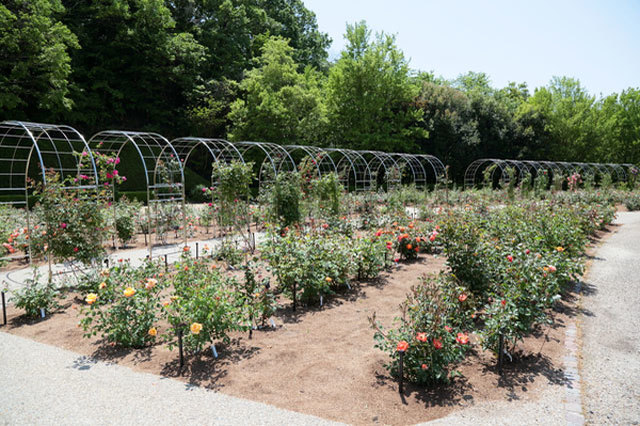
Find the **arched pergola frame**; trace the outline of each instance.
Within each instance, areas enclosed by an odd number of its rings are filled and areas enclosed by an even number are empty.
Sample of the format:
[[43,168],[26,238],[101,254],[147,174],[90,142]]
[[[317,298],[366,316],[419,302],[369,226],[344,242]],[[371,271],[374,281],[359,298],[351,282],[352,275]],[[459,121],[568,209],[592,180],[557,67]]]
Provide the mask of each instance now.
[[326,148],[325,151],[328,152],[336,166],[336,170],[345,189],[349,192],[351,179],[353,178],[354,188],[356,192],[369,191],[372,187],[372,176],[367,162],[360,151],[338,148]]
[[[151,232],[153,224],[151,211],[154,206],[156,221],[156,235],[158,224],[158,204],[169,202],[180,202],[182,207],[184,238],[184,243],[187,243],[186,210],[184,192],[184,171],[177,152],[168,140],[162,135],[155,133],[118,130],[105,130],[92,136],[88,144],[95,152],[120,157],[121,152],[127,145],[131,144],[137,153],[144,172],[148,214],[147,215],[149,230],[149,259],[153,258],[153,242],[151,236]],[[115,189],[113,180],[111,183],[114,199],[113,207],[114,221],[116,216]]]
[[[329,154],[325,149],[315,146],[293,145],[282,146],[289,154],[298,168],[306,158],[310,158],[316,170],[318,177],[321,177],[331,173],[337,173],[338,171],[337,166]],[[296,154],[301,152],[302,155],[298,161],[296,161],[297,156]]]
[[[473,188],[477,184],[478,172],[482,173],[485,168],[495,166],[494,170],[491,173],[491,179],[493,182],[496,178],[507,185],[510,181],[510,178],[507,172],[507,168],[516,166],[510,162],[511,161],[498,159],[479,159],[472,162],[465,171],[464,184],[464,188]],[[497,176],[494,173],[499,172]],[[516,169],[520,171],[520,168]]]
[[[72,184],[63,188],[77,190],[98,190],[99,178],[93,155],[84,137],[71,126],[17,121],[2,121],[0,125],[0,193],[17,199],[0,202],[0,204],[24,206],[26,213],[27,231],[31,233],[31,222],[29,204],[29,173],[33,161],[37,166],[37,174],[43,185],[47,186],[47,172],[58,173],[62,182],[69,182],[66,178],[73,178]],[[29,240],[28,259],[32,263],[31,238]]]
[[381,171],[384,172],[384,182],[386,182],[388,188],[395,188],[401,184],[401,170],[393,154],[379,151],[367,150],[358,151],[367,161],[367,165],[371,175],[371,185],[373,189],[376,189],[378,184],[378,177]]
[[252,150],[256,150],[260,153],[264,154],[265,158],[261,162],[258,174],[258,183],[259,189],[270,183],[270,177],[275,178],[281,172],[292,172],[296,170],[296,163],[284,147],[273,143],[263,142],[242,141],[240,142],[234,142],[233,144],[238,150],[246,163],[247,156]]

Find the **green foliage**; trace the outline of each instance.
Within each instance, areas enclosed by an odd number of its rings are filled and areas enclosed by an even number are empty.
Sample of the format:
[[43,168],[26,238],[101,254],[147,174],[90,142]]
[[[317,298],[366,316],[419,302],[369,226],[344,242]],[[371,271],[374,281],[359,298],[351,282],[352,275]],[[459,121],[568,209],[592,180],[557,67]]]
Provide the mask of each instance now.
[[68,78],[72,70],[71,66],[70,51],[79,48],[77,37],[59,20],[65,10],[60,0],[7,0],[0,5],[0,117],[32,120],[39,116],[45,121],[53,121],[48,119],[72,108],[73,103],[69,97],[69,83]]
[[402,312],[401,316],[395,319],[396,327],[386,331],[376,320],[375,314],[369,319],[376,332],[374,336],[376,347],[388,353],[392,360],[386,367],[392,374],[397,375],[400,346],[401,342],[406,343],[406,349],[404,349],[403,372],[406,379],[419,384],[427,384],[435,382],[446,382],[459,374],[450,368],[463,358],[469,344],[468,335],[459,328],[459,317],[468,316],[466,309],[468,302],[463,303],[458,300],[458,294],[449,277],[442,275],[436,277],[424,277],[419,285],[412,288],[401,308]]
[[[81,322],[86,337],[94,336],[99,333],[108,341],[124,347],[142,347],[155,340],[154,333],[149,331],[156,327],[161,315],[161,305],[159,295],[166,285],[160,277],[158,265],[148,262],[142,268],[133,268],[126,262],[102,272],[101,277],[103,281],[98,285],[98,289],[86,294],[85,301],[87,305],[82,310],[84,317]],[[87,284],[85,288],[92,288],[93,284]]]
[[262,54],[257,60],[258,67],[248,71],[239,88],[247,95],[242,99],[237,99],[231,106],[229,118],[233,122],[229,137],[234,140],[253,140],[292,144],[311,144],[319,140],[326,124],[326,114],[320,90],[320,77],[315,70],[308,68],[301,73],[293,58],[294,51],[287,40],[277,37],[270,37],[265,43],[262,49]]
[[14,293],[13,298],[14,304],[17,308],[26,310],[26,315],[32,317],[39,317],[41,313],[40,309],[44,309],[45,313],[50,313],[60,307],[58,300],[61,295],[52,282],[47,281],[43,284],[37,269],[34,269],[34,277],[25,281],[25,286],[19,289]]
[[269,186],[269,204],[272,210],[271,215],[281,227],[292,225],[300,222],[302,218],[301,209],[302,194],[301,185],[301,178],[299,172],[280,172],[273,183]]
[[373,149],[399,152],[411,148],[411,136],[416,135],[425,135],[424,131],[413,124],[420,120],[420,111],[408,107],[418,91],[410,79],[408,63],[395,43],[395,37],[379,32],[372,41],[371,32],[363,21],[352,25],[347,25],[346,35],[347,45],[340,58],[330,70],[326,93],[330,126],[332,130],[331,139],[337,144],[355,149]]

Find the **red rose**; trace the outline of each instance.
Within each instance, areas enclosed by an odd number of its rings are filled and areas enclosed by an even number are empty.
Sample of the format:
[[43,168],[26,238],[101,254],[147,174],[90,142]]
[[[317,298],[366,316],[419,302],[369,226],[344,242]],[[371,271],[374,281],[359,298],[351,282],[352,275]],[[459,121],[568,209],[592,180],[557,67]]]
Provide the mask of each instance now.
[[442,341],[434,338],[433,340],[433,344],[436,350],[437,349],[441,349],[443,346]]
[[408,349],[409,345],[405,340],[401,341],[397,344],[397,351],[401,352],[405,352]]

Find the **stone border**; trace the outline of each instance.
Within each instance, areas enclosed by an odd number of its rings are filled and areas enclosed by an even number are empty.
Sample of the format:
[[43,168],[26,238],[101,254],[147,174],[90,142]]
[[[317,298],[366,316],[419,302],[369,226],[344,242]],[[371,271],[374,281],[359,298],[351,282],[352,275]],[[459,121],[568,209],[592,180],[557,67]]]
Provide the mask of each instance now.
[[[581,389],[580,384],[581,381],[578,362],[577,326],[578,318],[577,314],[573,321],[567,325],[565,336],[565,348],[567,352],[563,359],[564,362],[566,383],[564,404],[565,410],[565,417],[568,425],[573,426],[580,426],[584,425],[585,421],[582,411]],[[581,281],[577,281],[574,287],[574,292],[578,298],[581,292]]]

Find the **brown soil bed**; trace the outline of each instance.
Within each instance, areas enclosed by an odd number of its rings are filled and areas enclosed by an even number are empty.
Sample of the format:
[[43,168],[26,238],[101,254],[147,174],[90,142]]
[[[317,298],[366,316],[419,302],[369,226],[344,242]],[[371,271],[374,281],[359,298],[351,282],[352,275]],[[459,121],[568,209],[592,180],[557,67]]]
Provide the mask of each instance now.
[[399,311],[398,306],[421,275],[444,269],[444,259],[431,256],[422,256],[417,262],[402,265],[374,281],[359,284],[350,291],[332,298],[321,308],[303,308],[294,314],[288,307],[279,311],[275,318],[277,329],[256,331],[250,341],[246,333],[234,335],[231,345],[219,348],[220,358],[214,359],[210,351],[188,359],[182,373],[178,373],[178,353],[161,344],[141,350],[121,350],[105,344],[98,339],[83,339],[73,295],[69,295],[64,308],[44,320],[28,321],[12,307],[8,308],[9,326],[2,330],[100,359],[131,367],[135,370],[171,377],[221,392],[328,419],[356,424],[382,423],[387,424],[408,424],[435,419],[476,402],[491,400],[536,400],[547,387],[561,385],[565,381],[561,368],[564,351],[564,326],[574,311],[574,299],[570,294],[553,315],[554,325],[540,330],[518,346],[519,352],[512,362],[506,364],[502,377],[496,373],[494,356],[476,349],[458,369],[463,375],[452,383],[428,389],[406,385],[404,395],[399,395],[397,383],[382,366],[388,359],[384,353],[374,348],[373,332],[367,318],[375,311],[379,320],[388,327]]

